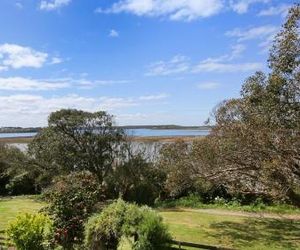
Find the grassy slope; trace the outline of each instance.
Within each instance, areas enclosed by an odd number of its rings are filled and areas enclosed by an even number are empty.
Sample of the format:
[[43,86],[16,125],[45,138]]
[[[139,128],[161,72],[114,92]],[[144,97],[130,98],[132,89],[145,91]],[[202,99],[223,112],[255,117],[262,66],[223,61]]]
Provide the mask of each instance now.
[[[255,249],[259,250],[270,249],[300,249],[300,221],[283,220],[248,218],[236,216],[230,216],[206,214],[194,212],[193,211],[163,210],[160,213],[168,225],[173,236],[176,240],[231,247],[239,249]],[[35,200],[31,197],[20,197],[12,199],[0,199],[0,231],[5,229],[8,222],[14,218],[20,212],[35,212],[42,208],[44,204]]]

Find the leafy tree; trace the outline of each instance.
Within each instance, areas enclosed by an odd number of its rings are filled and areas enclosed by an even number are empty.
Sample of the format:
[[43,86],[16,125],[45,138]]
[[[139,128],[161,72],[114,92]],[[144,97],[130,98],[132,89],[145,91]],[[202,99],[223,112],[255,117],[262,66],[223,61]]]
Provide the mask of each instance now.
[[157,197],[159,196],[161,190],[164,177],[162,171],[158,168],[147,158],[142,150],[135,150],[138,152],[133,152],[133,148],[128,138],[125,143],[122,144],[122,148],[121,153],[118,158],[118,162],[114,168],[113,173],[108,180],[108,184],[110,192],[110,196],[114,197],[118,197],[123,199],[127,201],[133,201],[139,204],[145,204],[152,205]]
[[198,180],[203,179],[214,186],[222,184],[231,194],[249,197],[264,197],[268,199],[292,202],[300,206],[300,82],[300,68],[299,64],[300,38],[299,31],[300,7],[299,3],[290,9],[287,20],[282,29],[275,39],[270,55],[270,73],[267,75],[262,72],[257,72],[246,80],[241,91],[241,97],[224,101],[214,111],[215,126],[209,136],[190,145],[179,143],[167,147],[162,152],[161,165],[165,168],[167,177],[165,184],[167,188],[176,194],[192,188]]
[[87,170],[96,175],[101,184],[112,170],[112,166],[115,160],[119,145],[123,140],[124,135],[123,131],[113,126],[113,117],[105,112],[97,112],[93,113],[69,109],[64,109],[51,114],[48,120],[48,127],[42,130],[35,138],[29,147],[30,152],[44,171],[45,184],[48,184],[52,177],[60,173],[69,173],[73,171],[78,171]]
[[214,166],[210,171],[214,179],[225,182],[231,188],[236,191],[258,195],[270,196],[274,199],[288,199],[299,204],[299,199],[300,177],[300,118],[299,65],[300,37],[299,33],[300,5],[295,5],[290,11],[282,30],[276,37],[270,55],[269,63],[271,71],[267,77],[263,72],[258,72],[253,76],[249,77],[243,86],[241,93],[241,98],[225,101],[215,111],[216,126],[210,138],[210,144],[214,144],[215,157],[220,159],[219,164]]
[[157,164],[159,169],[163,170],[166,179],[164,185],[165,192],[170,196],[175,197],[181,196],[187,193],[192,190],[195,185],[197,178],[193,170],[191,157],[190,152],[190,145],[181,140],[179,140],[172,144],[168,145],[164,145],[161,150],[159,160]]

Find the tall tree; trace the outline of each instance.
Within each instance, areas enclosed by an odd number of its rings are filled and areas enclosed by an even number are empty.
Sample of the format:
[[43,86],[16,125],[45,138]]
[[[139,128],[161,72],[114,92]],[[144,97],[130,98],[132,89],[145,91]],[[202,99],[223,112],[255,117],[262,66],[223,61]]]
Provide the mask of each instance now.
[[78,171],[87,170],[93,173],[97,176],[100,183],[103,183],[104,179],[112,170],[112,166],[119,149],[119,145],[124,138],[124,131],[115,127],[113,121],[113,117],[105,112],[98,112],[92,113],[78,110],[68,109],[64,109],[51,114],[48,120],[48,127],[42,130],[35,138],[29,147],[29,151],[34,157],[43,169],[45,174],[50,178],[45,178],[48,182],[54,176],[58,174],[69,173],[73,171]]
[[242,88],[241,98],[224,101],[216,110],[215,114],[216,126],[210,138],[206,142],[215,153],[215,157],[219,159],[217,164],[207,167],[211,161],[203,160],[203,155],[198,159],[200,169],[206,169],[206,177],[218,182],[223,182],[235,192],[248,193],[259,195],[269,196],[275,199],[289,199],[300,205],[300,85],[300,37],[299,33],[300,5],[298,4],[290,9],[287,19],[280,32],[275,38],[270,54],[269,63],[271,72],[267,75],[260,71],[248,78]]

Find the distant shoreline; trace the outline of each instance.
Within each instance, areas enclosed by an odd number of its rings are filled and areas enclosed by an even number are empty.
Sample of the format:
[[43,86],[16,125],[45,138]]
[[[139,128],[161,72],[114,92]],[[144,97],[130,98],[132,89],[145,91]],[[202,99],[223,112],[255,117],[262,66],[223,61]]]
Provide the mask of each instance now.
[[[148,143],[155,142],[174,142],[178,140],[182,140],[186,142],[190,142],[196,140],[196,139],[200,139],[204,136],[134,136],[129,138],[134,142]],[[34,138],[35,137],[16,137],[12,138],[0,138],[0,143],[11,144],[27,144],[31,142]]]

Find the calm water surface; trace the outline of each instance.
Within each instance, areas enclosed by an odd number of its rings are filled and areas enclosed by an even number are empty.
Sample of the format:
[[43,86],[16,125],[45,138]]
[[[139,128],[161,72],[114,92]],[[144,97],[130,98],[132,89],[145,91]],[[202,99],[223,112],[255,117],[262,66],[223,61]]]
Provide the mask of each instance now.
[[[143,137],[152,136],[205,136],[209,134],[209,130],[186,129],[185,129],[129,129],[125,130],[128,135],[133,136]],[[0,133],[0,138],[15,138],[20,137],[24,138],[27,137],[32,137],[36,135],[36,133]]]

